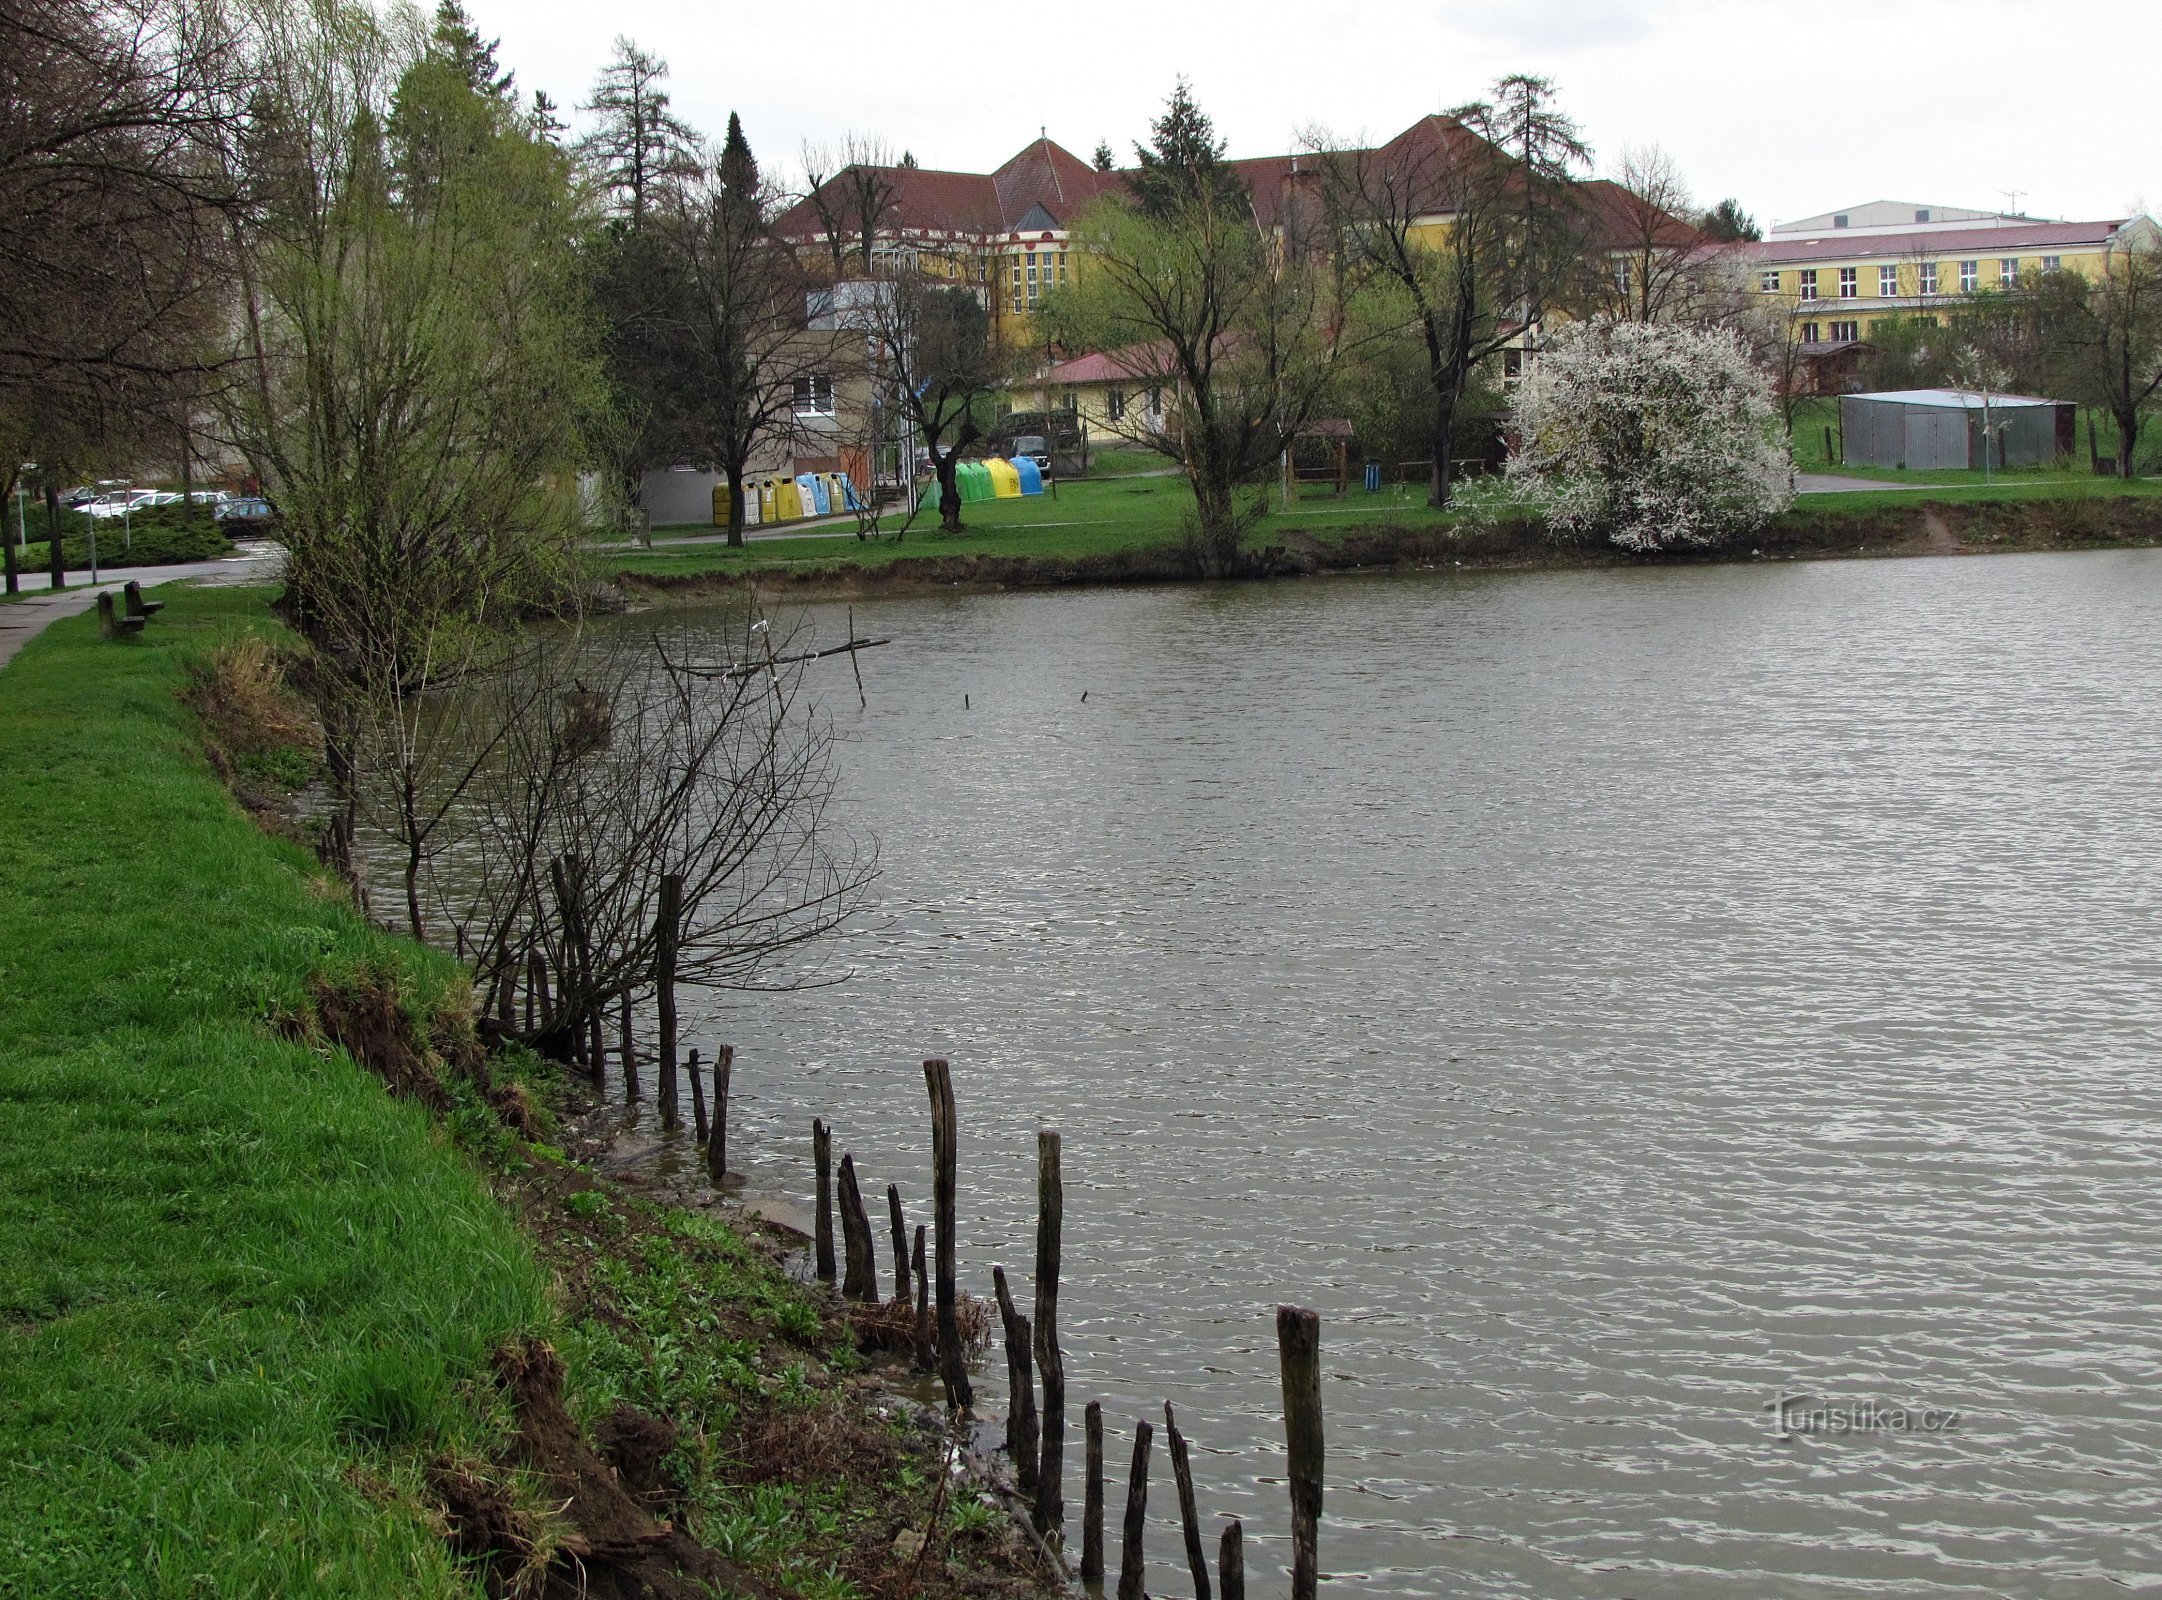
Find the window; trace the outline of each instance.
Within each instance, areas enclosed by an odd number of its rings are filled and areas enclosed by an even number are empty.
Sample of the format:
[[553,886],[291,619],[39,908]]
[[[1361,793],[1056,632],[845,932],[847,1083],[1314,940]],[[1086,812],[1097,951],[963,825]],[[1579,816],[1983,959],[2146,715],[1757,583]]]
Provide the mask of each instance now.
[[1801,342],[1805,344],[1814,344],[1819,342],[1819,324],[1812,322],[1802,324],[1801,333]]
[[1063,403],[1070,419],[1078,414],[1078,398],[1075,392],[1069,390],[1064,397]]
[[1839,290],[1840,298],[1849,299],[1858,297],[1858,268],[1844,267],[1839,269]]
[[2045,275],[2062,271],[2061,255],[2044,255],[2040,261],[2041,270]]
[[1931,212],[1929,208],[1916,208],[1914,220],[1919,224],[1928,224],[1931,220]]
[[834,415],[834,398],[831,374],[822,372],[798,375],[793,381],[793,412],[798,417]]
[[1152,414],[1160,414],[1162,407],[1162,392],[1160,387],[1152,386],[1147,391],[1147,411]]
[[1850,214],[1836,214],[1833,219],[1833,227],[1840,229],[1847,228],[1850,224]]
[[1970,294],[1978,291],[1979,281],[1979,261],[1969,260],[1959,263],[1959,284],[1961,293]]
[[1813,301],[1817,299],[1817,269],[1802,269],[1800,273],[1800,299],[1804,301]]
[[1831,338],[1833,342],[1850,342],[1859,340],[1860,334],[1858,321],[1834,321],[1831,325]]
[[1503,350],[1503,376],[1507,379],[1521,378],[1523,365],[1523,353],[1521,349],[1512,348]]
[[1938,263],[1933,262],[1921,263],[1918,269],[1918,292],[1923,296],[1935,296],[1939,291]]
[[1898,268],[1892,265],[1884,265],[1879,268],[1879,297],[1884,298],[1896,297],[1899,293]]
[[1123,391],[1115,388],[1107,390],[1105,398],[1105,413],[1108,420],[1114,422],[1123,421],[1126,405],[1126,397]]
[[2007,289],[2016,288],[2019,282],[2019,258],[2002,258],[2000,262],[2000,286]]
[[1778,293],[1781,286],[1781,273],[1776,270],[1765,270],[1760,273],[1760,291],[1767,293]]

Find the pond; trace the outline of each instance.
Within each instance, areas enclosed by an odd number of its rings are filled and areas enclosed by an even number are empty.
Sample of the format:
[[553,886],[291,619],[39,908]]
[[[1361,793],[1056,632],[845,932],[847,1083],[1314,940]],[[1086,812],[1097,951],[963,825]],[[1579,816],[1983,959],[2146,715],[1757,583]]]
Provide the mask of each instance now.
[[[2162,1574],[2161,928],[2162,554],[2135,553],[1374,579],[859,602],[856,621],[896,643],[864,657],[868,710],[840,662],[811,681],[840,732],[844,814],[883,844],[882,911],[830,952],[848,982],[789,994],[695,996],[685,1041],[737,1045],[734,1154],[753,1191],[807,1197],[810,1118],[827,1116],[875,1195],[898,1180],[914,1216],[928,1213],[925,1055],[950,1057],[961,1108],[963,1284],[986,1294],[991,1262],[1028,1276],[1036,1127],[1065,1133],[1069,1512],[1079,1514],[1080,1405],[1102,1398],[1119,1471],[1137,1419],[1173,1400],[1195,1445],[1203,1522],[1245,1517],[1255,1594],[1282,1593],[1288,1549],[1272,1306],[1294,1300],[1321,1312],[1328,1444],[1324,1593],[1528,1596],[2107,1595]],[[1174,1501],[1158,1448],[1151,1587],[1184,1592]]]

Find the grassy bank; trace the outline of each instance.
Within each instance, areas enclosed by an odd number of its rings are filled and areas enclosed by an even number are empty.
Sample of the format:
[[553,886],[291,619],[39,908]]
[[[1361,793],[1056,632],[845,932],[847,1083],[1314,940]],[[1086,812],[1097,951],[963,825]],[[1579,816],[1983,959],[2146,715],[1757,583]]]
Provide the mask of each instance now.
[[[1181,523],[1192,498],[1179,478],[1063,484],[1058,500],[1042,497],[969,506],[963,533],[949,536],[922,522],[903,538],[801,537],[751,541],[739,550],[714,543],[605,555],[601,569],[633,591],[699,593],[750,587],[814,596],[964,587],[1039,587],[1187,579],[1198,570],[1183,541]],[[1757,537],[1729,552],[1670,559],[1754,558],[1770,551],[1794,557],[1900,553],[2060,548],[2069,544],[2152,539],[2162,528],[2162,480],[2113,481],[2050,475],[2008,483],[1946,486],[1907,494],[1865,490],[1809,495]],[[1271,576],[1382,566],[1450,565],[1504,567],[1611,564],[1630,559],[1606,547],[1557,544],[1536,524],[1510,512],[1492,486],[1473,483],[1446,514],[1430,511],[1412,494],[1317,496],[1261,516],[1246,538],[1248,575]]]
[[[179,691],[213,642],[271,630],[259,591],[166,589],[169,607],[139,639],[101,641],[89,616],[58,622],[0,674],[0,1340],[0,1594],[218,1596],[567,1594],[608,1567],[693,1570],[734,1591],[849,1600],[894,1581],[896,1530],[928,1525],[935,1441],[879,1407],[844,1321],[778,1269],[772,1245],[729,1221],[604,1183],[553,1144],[549,1075],[476,1059],[462,978],[447,961],[368,927],[306,852],[259,831],[213,772]],[[999,1520],[965,1497],[948,1508],[922,1593],[1035,1593]],[[399,1099],[345,1045],[382,1064],[404,1051],[418,1086]],[[280,762],[232,761],[242,780],[275,781]]]
[[261,599],[227,591],[188,594],[134,647],[102,643],[89,616],[59,623],[0,675],[0,1094],[0,1293],[7,1327],[0,1446],[13,1466],[0,1493],[0,1568],[24,1594],[442,1593],[460,1587],[451,1559],[420,1517],[371,1499],[348,1474],[370,1455],[413,1497],[413,1445],[476,1448],[485,1424],[473,1383],[496,1344],[550,1324],[546,1279],[475,1171],[448,1155],[420,1109],[396,1103],[348,1057],[275,1037],[264,1019],[305,1009],[316,977],[390,964],[423,999],[450,974],[376,935],[340,904],[308,857],[261,836],[198,757],[177,694],[185,655],[261,610]]

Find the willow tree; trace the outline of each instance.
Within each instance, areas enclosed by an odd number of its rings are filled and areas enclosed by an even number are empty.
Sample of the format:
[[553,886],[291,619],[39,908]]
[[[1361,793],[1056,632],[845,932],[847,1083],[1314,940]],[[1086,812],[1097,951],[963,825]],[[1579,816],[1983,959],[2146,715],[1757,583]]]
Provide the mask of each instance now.
[[1044,307],[1047,325],[1067,347],[1104,352],[1136,386],[1158,392],[1163,427],[1149,425],[1150,408],[1130,408],[1115,430],[1179,464],[1195,499],[1193,540],[1201,570],[1216,577],[1236,568],[1242,535],[1261,499],[1239,506],[1239,490],[1262,480],[1318,409],[1345,352],[1344,279],[1313,230],[1318,217],[1289,194],[1266,225],[1206,118],[1181,84],[1171,97],[1127,193],[1107,196],[1082,217],[1075,233],[1086,264],[1073,283],[1055,290]]
[[472,82],[468,64],[413,25],[388,24],[349,0],[318,0],[267,21],[268,80],[255,165],[259,226],[241,290],[250,384],[233,422],[236,437],[278,508],[287,558],[288,603],[314,651],[328,767],[341,796],[327,851],[347,871],[362,793],[381,796],[386,828],[406,849],[407,921],[421,935],[419,863],[440,820],[422,797],[442,791],[440,768],[479,758],[431,739],[423,705],[432,690],[486,668],[525,616],[566,605],[575,596],[582,425],[596,405],[598,383],[571,246],[577,225],[568,157],[536,137],[514,104]]

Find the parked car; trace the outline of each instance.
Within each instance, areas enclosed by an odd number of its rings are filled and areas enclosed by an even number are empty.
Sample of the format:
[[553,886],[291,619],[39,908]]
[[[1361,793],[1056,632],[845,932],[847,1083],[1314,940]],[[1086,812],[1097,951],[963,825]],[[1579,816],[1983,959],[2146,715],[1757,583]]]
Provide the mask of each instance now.
[[1048,440],[1042,435],[1017,435],[1011,441],[1008,451],[1009,459],[1025,458],[1032,460],[1040,469],[1049,472],[1051,462]]
[[177,492],[163,491],[144,491],[136,499],[134,509],[140,510],[147,507],[183,504],[187,497]]
[[195,504],[217,506],[235,498],[230,491],[221,489],[191,491],[188,497]]
[[218,526],[230,537],[260,537],[271,531],[275,524],[275,514],[268,502],[259,497],[228,498],[214,507],[213,516]]
[[94,500],[77,508],[92,518],[106,519],[123,517],[136,505],[147,491],[118,490],[99,494]]

